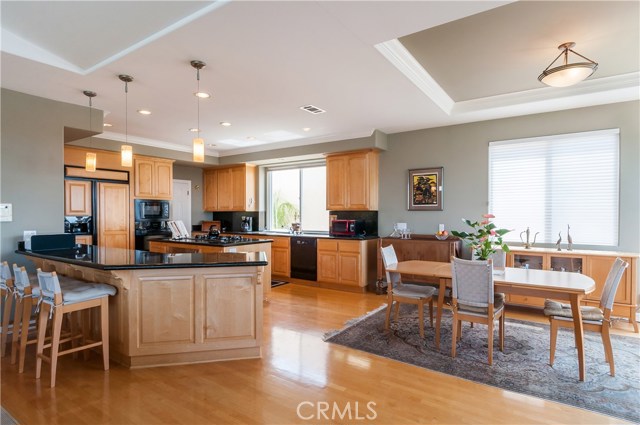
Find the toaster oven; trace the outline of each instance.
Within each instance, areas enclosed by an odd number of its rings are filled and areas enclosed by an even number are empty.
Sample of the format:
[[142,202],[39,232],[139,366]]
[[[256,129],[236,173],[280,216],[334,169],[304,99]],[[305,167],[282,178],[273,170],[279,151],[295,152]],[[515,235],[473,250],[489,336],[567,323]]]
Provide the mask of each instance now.
[[360,220],[335,219],[331,221],[330,232],[330,236],[347,236],[352,237],[361,236],[365,234],[364,227],[364,222]]

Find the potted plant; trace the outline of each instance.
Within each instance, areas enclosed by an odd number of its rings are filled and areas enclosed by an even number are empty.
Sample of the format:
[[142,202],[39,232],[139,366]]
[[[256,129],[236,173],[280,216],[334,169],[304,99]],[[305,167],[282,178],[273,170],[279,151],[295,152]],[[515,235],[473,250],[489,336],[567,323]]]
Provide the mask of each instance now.
[[511,231],[507,229],[500,229],[490,220],[496,217],[492,214],[484,214],[482,221],[473,221],[463,218],[462,221],[472,228],[473,232],[459,231],[452,230],[451,234],[462,239],[471,248],[474,259],[487,260],[496,252],[498,247],[502,249],[505,253],[509,251],[508,246],[503,241],[502,236]]

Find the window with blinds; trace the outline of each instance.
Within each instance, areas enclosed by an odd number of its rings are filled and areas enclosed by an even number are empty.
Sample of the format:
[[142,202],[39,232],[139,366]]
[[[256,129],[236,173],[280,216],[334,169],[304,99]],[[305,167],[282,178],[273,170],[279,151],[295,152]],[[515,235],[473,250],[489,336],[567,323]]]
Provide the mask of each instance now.
[[555,243],[561,235],[563,244],[567,242],[567,225],[575,245],[618,246],[619,192],[619,128],[588,132],[494,142],[489,143],[489,209],[496,217],[495,222],[501,227],[515,230],[504,236],[506,241],[520,241],[519,235],[529,227],[532,233],[540,232],[536,243]]

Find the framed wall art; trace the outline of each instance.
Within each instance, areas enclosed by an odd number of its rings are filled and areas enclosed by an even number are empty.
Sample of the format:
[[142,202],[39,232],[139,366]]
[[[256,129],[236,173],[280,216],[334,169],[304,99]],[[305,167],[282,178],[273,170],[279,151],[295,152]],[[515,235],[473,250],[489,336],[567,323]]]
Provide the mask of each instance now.
[[438,167],[434,168],[429,168],[409,170],[408,183],[408,210],[429,210],[438,211],[443,210],[443,199],[442,195],[443,189],[443,167]]

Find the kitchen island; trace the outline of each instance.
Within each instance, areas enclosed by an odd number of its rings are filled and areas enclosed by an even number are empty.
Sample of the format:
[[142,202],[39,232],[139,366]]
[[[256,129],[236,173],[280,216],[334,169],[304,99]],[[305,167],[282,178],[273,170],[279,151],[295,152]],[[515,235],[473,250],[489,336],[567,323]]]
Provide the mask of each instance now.
[[260,252],[235,252],[166,254],[82,245],[77,248],[34,252],[28,251],[15,251],[26,256],[44,271],[52,271],[88,281],[106,283],[117,287],[117,294],[109,299],[110,359],[131,368],[261,357],[262,331],[262,304],[264,280],[264,270],[268,263],[265,254]]
[[159,253],[209,253],[232,252],[263,252],[268,263],[265,267],[263,275],[263,292],[264,300],[267,301],[270,294],[271,286],[271,249],[272,239],[262,239],[255,237],[250,238],[238,236],[217,236],[213,238],[204,236],[196,238],[170,239],[162,239],[154,240],[149,242],[149,251]]

